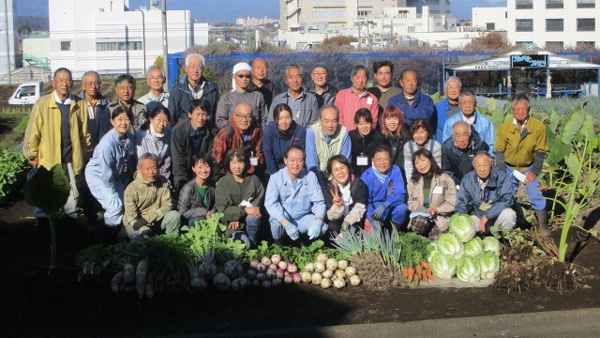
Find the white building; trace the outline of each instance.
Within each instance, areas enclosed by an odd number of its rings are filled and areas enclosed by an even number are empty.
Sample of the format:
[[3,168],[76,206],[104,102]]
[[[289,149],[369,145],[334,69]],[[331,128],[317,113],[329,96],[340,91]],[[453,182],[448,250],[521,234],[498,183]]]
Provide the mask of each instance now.
[[32,66],[49,67],[50,53],[50,36],[47,34],[36,34],[34,35],[28,35],[22,39],[23,45],[23,60],[24,66]]
[[508,41],[516,44],[525,43],[533,43],[541,47],[576,47],[580,45],[588,45],[596,48],[600,46],[600,32],[599,28],[600,20],[600,1],[596,0],[507,0],[507,7],[473,8],[473,25],[482,29],[499,30],[506,29]]
[[236,22],[235,23],[236,25],[247,26],[260,26],[270,24],[278,23],[280,21],[276,19],[269,18],[265,16],[264,18],[256,18],[252,17],[240,18],[236,18]]
[[[163,40],[161,12],[157,5],[158,1],[152,1],[151,8],[129,9],[129,0],[49,0],[50,54],[52,72],[59,67],[67,67],[72,70],[75,78],[79,78],[86,70],[95,70],[103,74],[117,74],[126,72],[135,75],[142,75],[162,53]],[[168,52],[173,53],[184,51],[195,44],[208,43],[208,24],[193,24],[189,10],[167,10],[167,20]]]
[[0,83],[8,83],[10,80],[9,73],[15,70],[15,56],[17,48],[18,37],[18,33],[16,25],[16,0],[5,0],[0,2]]

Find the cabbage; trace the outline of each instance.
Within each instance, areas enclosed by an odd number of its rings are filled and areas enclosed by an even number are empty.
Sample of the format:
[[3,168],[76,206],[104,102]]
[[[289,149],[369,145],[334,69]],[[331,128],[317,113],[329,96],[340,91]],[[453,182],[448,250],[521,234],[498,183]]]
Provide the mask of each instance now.
[[473,283],[478,282],[481,278],[481,269],[480,264],[478,259],[467,258],[465,257],[460,263],[457,269],[457,275],[458,279],[464,282],[469,283]]
[[473,220],[471,216],[466,214],[455,214],[451,216],[449,223],[449,231],[455,234],[459,240],[465,243],[472,239],[475,234],[475,225]]
[[456,261],[452,255],[444,254],[439,252],[434,256],[430,267],[435,277],[444,280],[448,280],[452,278],[456,272],[457,265]]
[[492,252],[485,252],[479,259],[481,270],[481,279],[489,279],[494,278],[496,272],[500,270],[500,260],[498,256]]
[[483,241],[484,251],[488,252],[492,252],[496,255],[498,256],[500,255],[501,247],[502,247],[500,243],[496,238],[490,236],[483,238]]
[[444,254],[448,254],[453,256],[453,258],[458,259],[462,257],[464,252],[463,245],[460,241],[454,234],[450,233],[446,233],[441,235],[440,235],[436,243],[439,251]]
[[440,254],[440,252],[437,248],[431,251],[430,251],[426,259],[429,264],[430,265],[431,265],[435,257]]
[[483,254],[484,250],[483,242],[482,241],[479,237],[475,237],[468,242],[464,245],[464,255],[470,258],[478,258]]

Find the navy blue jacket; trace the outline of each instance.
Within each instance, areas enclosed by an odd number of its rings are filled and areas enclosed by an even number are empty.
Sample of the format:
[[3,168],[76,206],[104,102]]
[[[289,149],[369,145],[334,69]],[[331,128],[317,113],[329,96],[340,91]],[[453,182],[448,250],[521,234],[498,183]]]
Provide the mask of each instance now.
[[442,169],[454,180],[455,184],[459,185],[463,177],[468,173],[473,170],[472,162],[475,154],[480,150],[489,151],[489,147],[487,143],[484,142],[476,131],[472,130],[471,138],[468,148],[464,150],[459,149],[455,144],[452,138],[447,139],[443,144],[442,149]]
[[294,122],[290,128],[287,137],[281,134],[277,128],[276,124],[273,120],[265,127],[262,145],[265,162],[268,174],[273,175],[282,168],[285,167],[283,160],[285,153],[292,145],[297,145],[305,149],[306,133],[305,128]]
[[[475,171],[471,171],[466,175],[462,179],[455,208],[455,212],[461,214],[473,214],[481,218],[485,216],[490,220],[497,218],[504,209],[513,207],[514,195],[510,177],[507,177],[507,172],[492,166],[491,173],[484,191],[484,200],[481,199],[478,177]],[[486,202],[492,206],[488,210],[480,210],[482,202]]]
[[403,90],[399,94],[389,99],[388,105],[395,105],[403,112],[404,122],[408,129],[414,120],[423,119],[428,121],[433,126],[433,118],[435,107],[433,100],[427,95],[418,90],[415,94],[415,100],[412,106],[409,105]]
[[[185,75],[177,85],[173,89],[170,93],[168,108],[171,114],[171,124],[174,125],[180,120],[184,120],[189,119],[188,113],[191,107],[191,104],[194,98],[188,86],[187,75]],[[209,118],[214,123],[216,122],[215,113],[216,115],[217,104],[219,100],[219,95],[217,87],[215,86],[209,81],[202,77],[202,79],[205,83],[201,99],[207,100],[210,104],[211,109]]]
[[[110,121],[110,114],[107,108],[109,102],[106,98],[102,96],[100,100],[96,102],[95,111],[95,119],[88,119],[88,131],[91,136],[91,141],[92,149],[94,149],[99,142],[102,137],[112,128]],[[81,91],[79,96],[85,101],[85,96],[84,91]],[[86,107],[87,109],[87,102]]]

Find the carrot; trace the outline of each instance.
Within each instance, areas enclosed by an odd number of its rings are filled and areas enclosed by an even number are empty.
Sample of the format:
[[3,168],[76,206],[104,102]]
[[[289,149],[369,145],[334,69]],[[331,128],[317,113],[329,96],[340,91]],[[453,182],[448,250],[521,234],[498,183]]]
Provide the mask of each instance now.
[[414,279],[415,284],[418,285],[419,285],[420,280],[420,276],[419,274],[415,274]]
[[421,263],[421,266],[426,269],[429,270],[430,270],[430,267],[428,263],[424,261],[424,262]]
[[413,276],[414,278],[415,271],[413,267],[409,267],[411,268],[408,268],[408,283],[411,283],[413,280]]
[[418,265],[416,269],[416,273],[419,275],[422,275],[423,269],[421,265]]
[[402,269],[402,273],[403,277],[407,279],[408,277],[408,268],[405,267]]

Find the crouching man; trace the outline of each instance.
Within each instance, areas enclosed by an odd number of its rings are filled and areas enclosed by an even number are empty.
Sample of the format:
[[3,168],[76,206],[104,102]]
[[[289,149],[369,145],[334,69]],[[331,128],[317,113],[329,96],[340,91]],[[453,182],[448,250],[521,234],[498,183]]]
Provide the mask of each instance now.
[[124,193],[124,216],[123,221],[128,237],[133,238],[140,235],[148,235],[163,232],[170,233],[179,231],[180,221],[180,216],[178,212],[173,209],[170,185],[165,177],[159,175],[158,159],[155,154],[147,153],[140,157],[138,165],[138,169],[134,174],[134,178],[133,182],[129,184]]
[[504,230],[510,230],[514,228],[516,224],[516,212],[510,207],[513,205],[514,197],[510,178],[508,178],[505,170],[501,170],[492,165],[492,159],[487,151],[478,151],[473,160],[473,164],[474,170],[464,176],[461,182],[455,212],[462,214],[470,214],[474,220],[476,231],[486,232],[486,229],[493,225],[501,227]]

